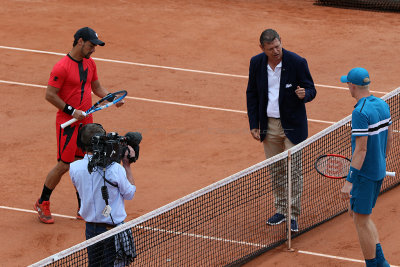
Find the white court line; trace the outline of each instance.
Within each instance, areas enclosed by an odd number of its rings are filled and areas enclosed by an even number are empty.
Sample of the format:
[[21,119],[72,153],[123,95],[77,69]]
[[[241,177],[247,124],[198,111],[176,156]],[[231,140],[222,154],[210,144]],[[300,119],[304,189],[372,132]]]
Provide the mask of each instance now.
[[[206,71],[174,67],[157,65],[140,63],[135,62],[123,61],[119,60],[107,59],[93,57],[94,60],[108,62],[124,64],[139,66],[145,67],[156,68],[181,71],[197,73],[214,75],[241,78],[248,78],[248,76],[242,75],[231,74],[215,72]],[[67,54],[65,53],[61,53],[29,49],[12,47],[4,46],[0,46],[0,48],[5,49],[37,53],[64,56]],[[348,90],[348,87],[343,87],[333,86],[327,85],[315,84],[315,86],[320,87],[337,89],[344,90]],[[373,91],[369,91],[373,93],[385,94],[388,92]]]
[[[6,206],[0,206],[1,209],[5,209],[9,210],[25,212],[38,214],[37,213],[37,211],[24,209],[8,207]],[[60,217],[64,218],[73,219],[77,219],[76,217],[64,215],[53,213],[52,212],[52,216]]]
[[267,245],[260,244],[241,241],[232,240],[221,238],[208,236],[195,234],[190,233],[180,232],[156,228],[139,226],[134,226],[134,227],[147,230],[161,232],[172,234],[199,238],[225,242],[238,244],[241,245],[245,245],[259,247],[267,247]]
[[[190,107],[204,109],[221,111],[232,112],[236,113],[247,114],[247,112],[245,111],[229,109],[221,108],[206,106],[190,104],[176,102],[159,100],[144,98],[126,96],[127,99],[131,99],[135,100],[151,102],[158,103],[174,105]],[[26,86],[45,88],[48,86],[39,85],[24,83],[9,81],[0,80],[0,83],[4,83],[8,84]],[[308,121],[313,122],[328,124],[333,124],[336,122],[326,121],[322,120],[308,119]]]
[[[312,252],[299,250],[298,253],[306,254],[310,255],[323,257],[335,259],[340,260],[355,262],[360,263],[366,264],[364,260],[360,260],[343,257],[337,256],[335,256],[324,254]],[[392,267],[400,267],[392,264],[389,265]]]
[[[350,89],[346,87],[331,86],[325,85],[315,84],[315,86],[320,87],[332,88],[337,89],[344,90],[348,91]],[[386,94],[389,92],[374,91],[370,90],[371,93]]]
[[0,80],[0,83],[3,83],[15,85],[27,86],[32,87],[47,88],[47,86],[39,85],[32,84],[26,83],[17,82],[11,81]]
[[[146,67],[157,68],[182,71],[198,73],[215,75],[242,78],[247,78],[247,76],[231,74],[222,73],[206,71],[197,70],[182,68],[173,67],[157,65],[140,63],[135,62],[123,61],[119,60],[107,59],[92,57],[94,60],[108,62],[124,64],[139,66]],[[55,55],[64,56],[67,54],[65,53],[61,53],[38,50],[20,48],[4,46],[0,46],[0,48],[5,49],[21,51],[25,52],[29,52]]]

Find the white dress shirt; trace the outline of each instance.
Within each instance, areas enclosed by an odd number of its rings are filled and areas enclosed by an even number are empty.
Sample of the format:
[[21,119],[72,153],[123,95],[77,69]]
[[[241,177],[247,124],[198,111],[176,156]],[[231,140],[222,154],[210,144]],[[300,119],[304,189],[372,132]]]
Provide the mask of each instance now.
[[282,62],[280,62],[275,68],[273,71],[269,64],[268,65],[267,67],[268,71],[268,96],[267,113],[267,117],[278,118],[280,118],[279,103],[279,96],[280,80],[281,76]]
[[[87,167],[91,155],[86,154],[82,160],[77,160],[70,164],[70,170],[69,170],[72,182],[75,186],[81,199],[81,206],[79,213],[84,219],[87,222],[112,224],[111,216],[105,217],[101,214],[106,205],[102,195],[101,188],[104,184],[103,173],[103,168],[98,168],[90,174]],[[115,187],[105,182],[106,187],[107,185],[109,197],[108,202],[111,207],[111,215],[115,224],[121,223],[127,217],[124,204],[124,200],[131,200],[137,188],[128,181],[124,167],[117,163],[114,163],[106,168],[105,177],[109,181],[119,187]]]

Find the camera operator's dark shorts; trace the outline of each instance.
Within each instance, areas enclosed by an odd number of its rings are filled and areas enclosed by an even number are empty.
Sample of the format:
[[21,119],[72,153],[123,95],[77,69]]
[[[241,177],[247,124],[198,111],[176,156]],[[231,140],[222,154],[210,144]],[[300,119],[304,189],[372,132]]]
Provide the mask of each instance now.
[[76,157],[79,158],[83,158],[84,154],[82,150],[77,146],[77,137],[79,128],[81,124],[84,125],[93,122],[93,117],[89,116],[83,120],[77,122],[63,129],[60,128],[60,123],[56,122],[57,142],[57,160],[66,163],[70,163],[74,161]]
[[371,214],[374,207],[376,203],[377,197],[378,197],[383,180],[376,181],[370,180],[361,176],[359,176],[354,180],[352,189],[350,193],[351,195],[350,204],[352,211],[361,214]]

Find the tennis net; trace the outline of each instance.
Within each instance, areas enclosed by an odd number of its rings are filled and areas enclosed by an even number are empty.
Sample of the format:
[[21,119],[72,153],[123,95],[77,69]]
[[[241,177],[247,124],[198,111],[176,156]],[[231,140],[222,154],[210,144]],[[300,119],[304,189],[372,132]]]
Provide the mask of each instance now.
[[344,8],[361,9],[366,10],[386,12],[400,12],[400,0],[316,0],[315,3],[316,5],[329,6]]
[[[184,197],[169,204],[90,239],[32,265],[33,266],[87,266],[87,250],[106,240],[113,240],[124,232],[133,235],[136,257],[132,266],[229,266],[240,265],[261,254],[287,241],[287,226],[283,223],[273,226],[267,225],[266,220],[276,212],[273,191],[278,186],[272,181],[279,177],[285,177],[290,162],[291,175],[300,181],[297,185],[293,182],[293,199],[302,210],[297,218],[299,230],[293,237],[300,235],[329,220],[345,212],[347,208],[346,202],[341,200],[339,193],[344,181],[324,178],[314,170],[314,161],[319,155],[331,153],[341,154],[350,158],[351,152],[350,136],[351,132],[351,115],[294,147],[290,151],[290,157],[284,152]],[[394,136],[392,149],[387,159],[387,170],[399,173],[400,131],[400,87],[382,98],[390,105],[393,124]],[[384,192],[400,184],[400,176],[385,178],[381,191]]]

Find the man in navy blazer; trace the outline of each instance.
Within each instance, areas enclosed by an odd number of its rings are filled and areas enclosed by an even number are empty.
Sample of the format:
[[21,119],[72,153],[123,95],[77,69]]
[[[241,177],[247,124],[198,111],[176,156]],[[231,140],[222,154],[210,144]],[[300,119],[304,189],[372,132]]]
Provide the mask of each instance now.
[[[295,53],[283,49],[279,34],[274,29],[267,29],[260,35],[260,47],[263,52],[251,58],[249,70],[249,79],[246,93],[247,99],[247,109],[251,134],[253,138],[263,143],[265,155],[269,158],[284,151],[305,140],[308,135],[308,129],[305,103],[312,101],[316,95],[316,90],[306,60]],[[287,181],[283,166],[277,169],[281,175],[273,175],[273,188],[275,199],[276,214],[269,218],[267,224],[276,225],[286,220],[287,208]],[[302,189],[301,165],[293,169],[294,173],[292,182],[293,186],[291,227],[292,231],[298,231],[297,218],[300,213],[300,201]]]

